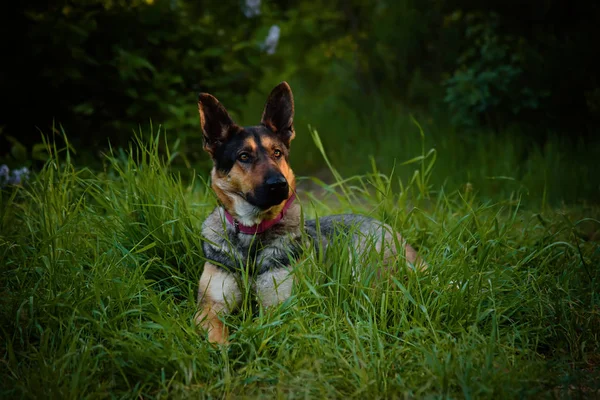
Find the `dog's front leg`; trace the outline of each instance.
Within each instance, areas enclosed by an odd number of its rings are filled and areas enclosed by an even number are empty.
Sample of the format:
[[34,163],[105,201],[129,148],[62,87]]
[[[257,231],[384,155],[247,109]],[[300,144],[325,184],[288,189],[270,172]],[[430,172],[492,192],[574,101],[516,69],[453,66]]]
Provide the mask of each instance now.
[[256,279],[255,284],[255,288],[258,300],[263,307],[269,307],[280,303],[290,297],[294,283],[294,279],[291,272],[286,268],[275,268],[259,275]]
[[208,332],[208,338],[209,342],[223,344],[227,343],[228,335],[228,329],[219,318],[220,314],[231,312],[234,308],[238,306],[241,300],[241,292],[235,275],[207,262],[200,279],[198,301],[199,309],[195,317],[196,324],[199,325]]

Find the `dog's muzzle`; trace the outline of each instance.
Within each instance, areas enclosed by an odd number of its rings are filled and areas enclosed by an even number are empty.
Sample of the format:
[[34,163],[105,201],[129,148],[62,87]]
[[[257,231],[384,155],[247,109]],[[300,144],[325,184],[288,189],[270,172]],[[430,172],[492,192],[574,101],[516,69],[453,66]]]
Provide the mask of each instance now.
[[247,200],[252,204],[262,209],[267,209],[273,206],[281,203],[289,197],[289,186],[287,181],[282,174],[274,174],[267,176],[267,178],[261,186],[255,189],[253,195],[247,196]]

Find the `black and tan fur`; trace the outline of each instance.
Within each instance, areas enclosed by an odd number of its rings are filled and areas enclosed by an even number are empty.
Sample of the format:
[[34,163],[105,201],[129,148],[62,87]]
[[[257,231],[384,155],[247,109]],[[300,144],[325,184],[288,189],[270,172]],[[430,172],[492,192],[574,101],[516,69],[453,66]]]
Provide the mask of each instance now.
[[[212,187],[221,204],[205,220],[202,233],[206,240],[203,245],[206,261],[199,285],[199,309],[195,321],[207,331],[209,342],[227,343],[228,332],[218,315],[233,311],[242,300],[242,291],[239,285],[241,272],[248,262],[252,263],[252,287],[260,304],[265,307],[276,305],[290,296],[293,283],[289,267],[290,261],[297,257],[302,236],[312,238],[315,245],[326,247],[330,239],[342,230],[353,232],[355,249],[364,247],[369,238],[375,241],[375,249],[384,251],[385,260],[391,263],[403,252],[408,262],[419,267],[424,267],[415,250],[387,225],[375,219],[353,214],[331,216],[301,223],[300,207],[298,202],[293,203],[279,222],[263,233],[252,235],[243,233],[225,221],[225,209],[241,224],[249,226],[273,219],[281,212],[287,200],[295,191],[295,178],[288,162],[291,142],[295,135],[293,126],[294,106],[292,93],[288,84],[283,82],[272,91],[265,106],[260,125],[249,127],[240,127],[234,123],[223,106],[210,94],[201,94],[198,103],[205,150],[211,155],[214,167],[211,173]],[[395,243],[399,243],[405,248],[396,250]]]

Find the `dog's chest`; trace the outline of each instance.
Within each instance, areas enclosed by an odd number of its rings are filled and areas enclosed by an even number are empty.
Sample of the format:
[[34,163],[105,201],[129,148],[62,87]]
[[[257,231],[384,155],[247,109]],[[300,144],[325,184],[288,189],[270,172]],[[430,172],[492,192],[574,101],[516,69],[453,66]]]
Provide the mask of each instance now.
[[203,243],[204,256],[217,266],[232,272],[246,271],[254,275],[258,275],[274,269],[286,267],[297,256],[300,233],[299,229],[290,229],[285,223],[275,227],[264,233],[257,235],[249,235],[238,232],[222,220],[221,214],[217,208],[205,221],[203,225],[203,235],[206,239]]

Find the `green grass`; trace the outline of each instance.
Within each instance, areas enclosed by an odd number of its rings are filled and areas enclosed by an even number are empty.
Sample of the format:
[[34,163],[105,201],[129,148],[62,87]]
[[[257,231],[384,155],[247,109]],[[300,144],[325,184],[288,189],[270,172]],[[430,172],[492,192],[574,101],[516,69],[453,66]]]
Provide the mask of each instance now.
[[[406,181],[412,177],[412,169],[395,169],[399,162],[411,159],[425,150],[434,149],[436,153],[436,172],[431,178],[432,188],[437,191],[442,186],[451,191],[460,189],[468,182],[480,199],[499,201],[520,192],[524,204],[537,208],[565,203],[580,203],[590,199],[597,199],[600,192],[600,164],[596,160],[600,150],[600,140],[571,139],[563,135],[549,134],[545,142],[535,138],[535,131],[517,127],[498,133],[483,128],[464,130],[451,126],[450,117],[441,112],[419,112],[414,115],[412,110],[388,96],[380,95],[359,96],[354,90],[340,88],[339,83],[322,82],[317,91],[300,77],[289,81],[294,93],[296,109],[295,125],[297,133],[293,143],[292,163],[297,173],[308,175],[317,175],[328,181],[331,177],[311,139],[309,124],[317,128],[333,162],[344,176],[360,175],[371,169],[370,156],[374,157],[381,172],[388,174],[395,170],[397,176]],[[236,118],[242,125],[258,124],[266,96],[276,78],[271,78],[260,87],[260,92],[252,93],[248,98],[248,103]],[[423,140],[415,119],[423,128],[425,135]],[[572,133],[575,138],[579,136],[577,131]]]
[[[158,155],[159,137],[130,151],[113,150],[101,172],[74,166],[69,154],[51,147],[52,158],[29,186],[3,191],[0,204],[1,342],[0,387],[2,398],[103,398],[226,397],[489,398],[593,396],[599,389],[600,286],[599,208],[581,205],[556,209],[523,206],[519,192],[493,203],[481,199],[469,185],[453,192],[436,183],[442,171],[425,148],[411,155],[419,157],[387,174],[373,172],[322,186],[320,193],[301,197],[305,215],[363,211],[395,225],[432,265],[426,274],[409,274],[400,265],[393,279],[372,284],[370,275],[353,280],[348,272],[357,259],[349,257],[345,240],[341,237],[326,260],[308,251],[295,267],[298,283],[293,296],[272,312],[255,311],[246,303],[241,312],[225,319],[232,329],[231,346],[225,349],[211,347],[193,325],[197,286],[203,263],[200,224],[216,203],[204,180],[183,180],[170,172],[169,164],[177,154]],[[378,254],[372,254],[358,266],[377,269]]]

